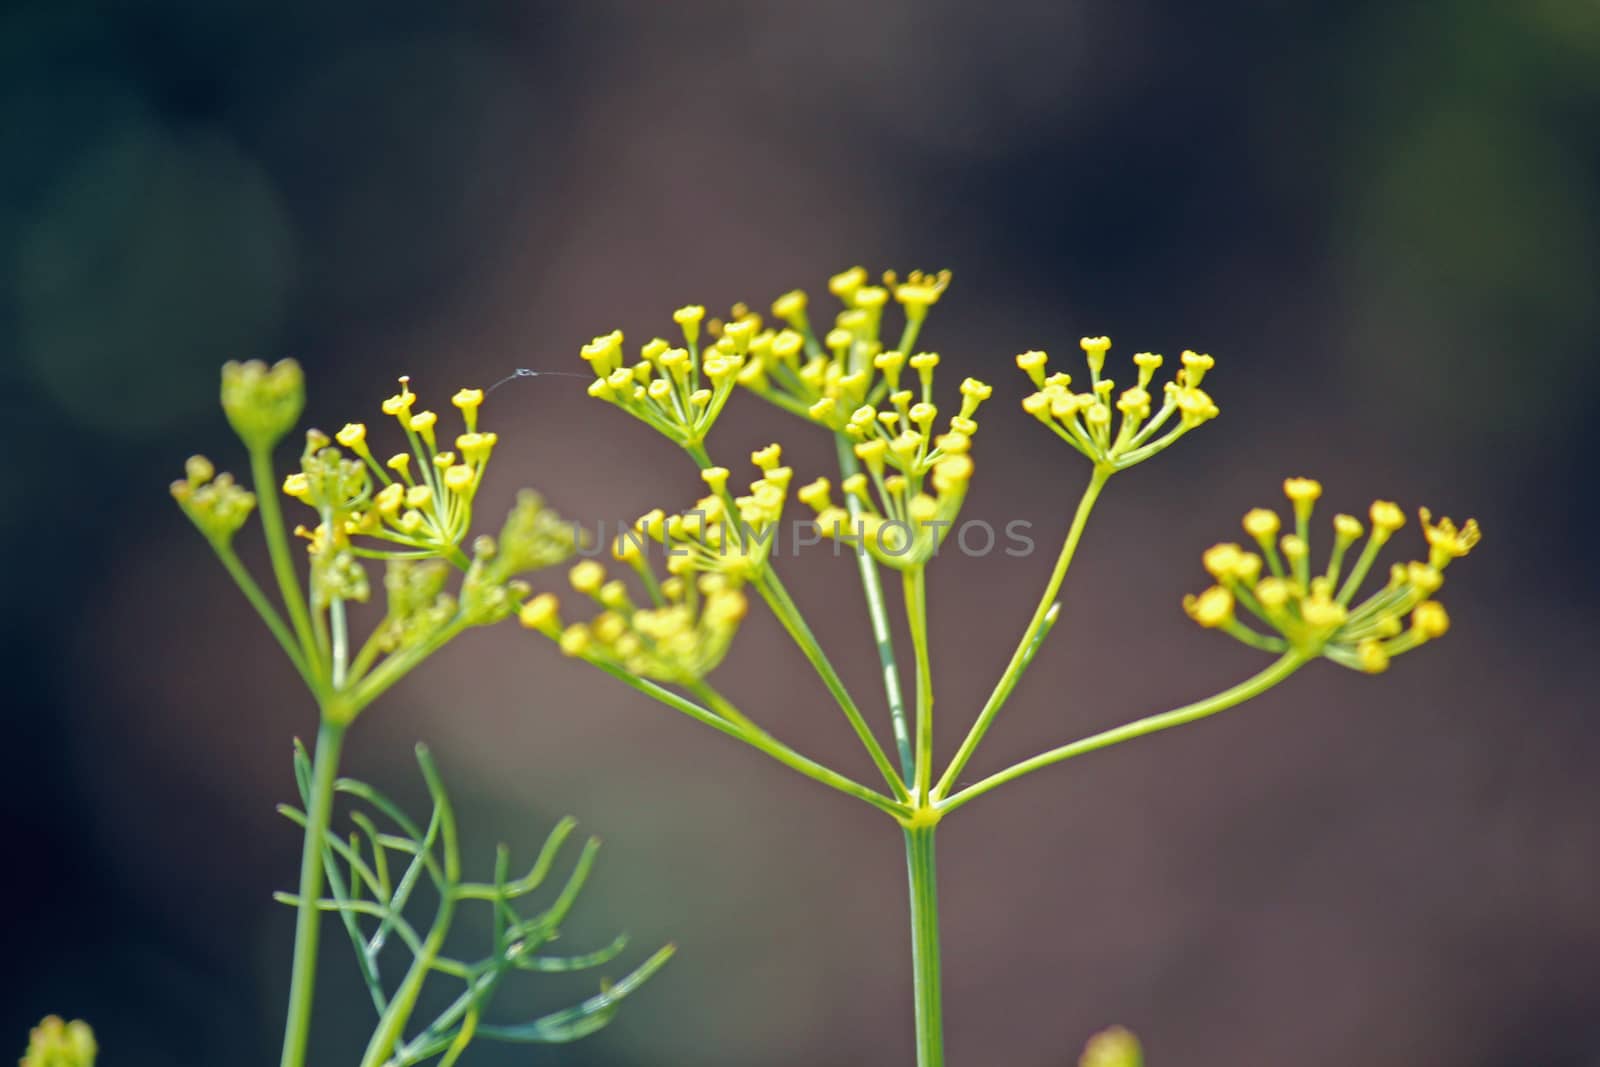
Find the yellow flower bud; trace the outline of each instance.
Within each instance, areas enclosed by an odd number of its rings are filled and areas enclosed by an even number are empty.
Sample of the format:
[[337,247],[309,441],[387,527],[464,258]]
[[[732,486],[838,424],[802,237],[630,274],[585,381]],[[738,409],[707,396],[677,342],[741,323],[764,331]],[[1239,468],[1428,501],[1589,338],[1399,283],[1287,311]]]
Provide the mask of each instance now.
[[401,376],[399,380],[401,391],[383,401],[381,408],[384,414],[393,416],[402,420],[408,420],[411,413],[411,406],[415,399],[409,388],[410,376]]
[[1205,551],[1202,558],[1203,566],[1215,580],[1224,581],[1233,577],[1239,564],[1242,551],[1239,545],[1232,543],[1220,543]]
[[341,445],[361,453],[366,451],[365,441],[367,432],[364,423],[347,423],[335,436],[335,440]]
[[1314,479],[1300,477],[1285,479],[1283,487],[1286,495],[1290,501],[1296,504],[1309,503],[1316,501],[1322,495],[1322,485]]
[[1098,374],[1104,365],[1106,354],[1111,346],[1110,337],[1100,336],[1098,337],[1085,337],[1080,339],[1080,345],[1085,353],[1088,363],[1093,371]]
[[774,316],[798,329],[804,321],[804,317],[808,302],[807,294],[800,290],[793,290],[777,298],[772,305],[771,309]]
[[1443,636],[1449,630],[1450,620],[1447,612],[1441,603],[1429,600],[1418,604],[1412,613],[1411,619],[1412,627],[1423,639],[1431,639]]
[[1281,521],[1277,513],[1267,509],[1257,508],[1248,512],[1244,517],[1242,525],[1246,533],[1259,540],[1269,540],[1277,535],[1281,525]]
[[590,648],[591,640],[589,628],[580,622],[566,628],[561,634],[559,640],[559,647],[564,654],[575,657],[583,655]]
[[1234,597],[1228,590],[1220,586],[1211,586],[1197,596],[1193,595],[1186,596],[1183,601],[1184,610],[1200,625],[1207,628],[1217,628],[1225,625],[1233,619],[1234,605]]
[[569,573],[569,579],[574,589],[587,594],[595,594],[605,580],[604,566],[593,560],[583,560],[574,566]]
[[519,623],[529,629],[547,631],[559,627],[558,600],[552,593],[542,593],[526,602],[519,611]]
[[1337,538],[1341,541],[1348,543],[1362,536],[1364,529],[1361,523],[1356,517],[1346,514],[1339,514],[1334,517],[1333,524]]
[[842,301],[848,303],[852,296],[867,281],[867,274],[863,267],[855,266],[830,278],[828,284],[829,291]]
[[1374,530],[1374,537],[1386,537],[1403,526],[1405,521],[1404,514],[1396,503],[1379,500],[1372,504],[1369,514]]
[[701,470],[701,478],[711,489],[715,493],[722,493],[725,489],[730,473],[725,467],[711,467]]

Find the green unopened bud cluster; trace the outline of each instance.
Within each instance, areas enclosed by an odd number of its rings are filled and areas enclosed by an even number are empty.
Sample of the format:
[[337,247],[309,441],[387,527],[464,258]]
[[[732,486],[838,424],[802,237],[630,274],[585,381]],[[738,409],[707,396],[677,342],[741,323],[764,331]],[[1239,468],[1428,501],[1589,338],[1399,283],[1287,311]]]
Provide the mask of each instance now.
[[546,506],[540,495],[532,490],[521,490],[498,536],[487,546],[475,545],[478,556],[492,556],[488,571],[494,580],[505,581],[513,576],[549,567],[571,558],[579,546],[575,527]]
[[221,403],[229,424],[251,451],[268,451],[294,428],[304,408],[305,392],[303,371],[296,361],[287,358],[268,367],[263,361],[229,362],[222,368]]
[[31,1032],[28,1048],[20,1063],[20,1067],[93,1067],[98,1049],[93,1033],[88,1024],[80,1020],[65,1022],[56,1015],[44,1018]]
[[1144,1062],[1140,1043],[1135,1035],[1123,1027],[1112,1027],[1100,1032],[1090,1039],[1079,1061],[1079,1067],[1141,1067]]
[[210,460],[200,455],[194,455],[185,463],[185,478],[171,483],[170,492],[185,514],[207,539],[215,543],[227,544],[248,519],[257,502],[254,494],[238,485],[231,474],[225,472],[217,474]]

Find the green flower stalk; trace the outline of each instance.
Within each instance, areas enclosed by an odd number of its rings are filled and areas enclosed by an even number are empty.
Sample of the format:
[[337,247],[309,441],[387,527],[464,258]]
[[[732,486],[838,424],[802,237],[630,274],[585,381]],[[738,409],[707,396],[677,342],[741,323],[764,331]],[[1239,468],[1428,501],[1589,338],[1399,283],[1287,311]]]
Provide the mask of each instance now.
[[[335,794],[354,791],[337,773],[346,732],[362,711],[434,653],[468,630],[501,622],[522,610],[530,589],[520,575],[564,561],[575,552],[575,532],[528,490],[519,496],[498,536],[472,536],[474,505],[498,436],[478,426],[484,392],[465,388],[452,397],[462,428],[448,441],[436,412],[418,409],[407,377],[380,409],[396,420],[406,447],[380,462],[371,449],[365,423],[347,423],[334,437],[309,429],[297,469],[282,481],[281,492],[310,510],[311,522],[292,531],[305,542],[304,578],[278,503],[272,451],[292,429],[304,406],[304,375],[292,360],[268,367],[258,362],[228,364],[222,372],[222,405],[249,455],[253,490],[245,489],[202,456],[191,457],[171,494],[231,575],[303,680],[321,713],[315,749],[297,762],[305,808],[294,816],[305,831],[298,891],[289,897],[298,915],[281,1067],[303,1067],[306,1059],[323,910],[347,912],[333,858],[356,859],[329,831]],[[486,988],[469,982],[471,1013],[457,1016],[451,1042],[407,1043],[403,1031],[426,972],[440,969],[438,946],[413,945],[421,962],[382,1009],[369,1064],[409,1063],[439,1055],[452,1064],[473,1035],[495,1030],[477,1016]],[[423,769],[437,801],[431,830],[410,846],[414,873],[382,902],[391,910],[374,940],[408,929],[400,913],[414,880],[426,869],[447,901],[456,891],[454,823],[426,755]],[[277,597],[269,596],[237,556],[233,541],[253,511],[260,515]],[[369,601],[375,588],[366,567],[382,560],[384,615],[364,638],[352,633],[347,605]],[[391,835],[373,835],[371,862],[382,863],[381,851],[407,848]],[[551,1024],[537,1032],[555,1041],[587,1031]],[[581,1018],[610,1017],[614,997]],[[662,955],[628,981],[636,984],[665,960]],[[332,905],[322,896],[325,879],[336,887]],[[351,904],[356,910],[377,908],[376,897]],[[378,875],[368,888],[393,889]],[[395,816],[381,798],[360,794]],[[436,926],[440,940],[449,924],[447,915]]]
[[[1155,385],[1165,360],[1152,352],[1132,356],[1132,384],[1120,390],[1108,374],[1109,338],[1085,337],[1082,385],[1035,350],[1015,360],[1033,387],[1021,406],[1091,463],[1089,481],[1064,531],[1061,549],[1038,603],[987,700],[975,711],[952,760],[941,769],[934,763],[934,678],[928,643],[929,568],[958,518],[973,474],[978,408],[994,394],[990,384],[965,378],[943,422],[935,374],[942,357],[917,345],[930,310],[948,289],[950,274],[885,275],[879,287],[857,266],[830,279],[828,288],[841,305],[824,333],[814,326],[809,298],[797,289],[773,302],[771,324],[742,304],[722,323],[693,305],[673,314],[683,340],[651,339],[630,363],[620,331],[598,337],[580,352],[596,375],[589,395],[625,410],[680,446],[701,471],[711,493],[686,512],[650,511],[612,545],[621,577],[588,560],[571,570],[570,584],[599,610],[590,620],[563,622],[555,593],[540,593],[520,609],[522,624],[641,692],[894,819],[903,830],[908,870],[917,1062],[922,1067],[944,1064],[935,834],[945,816],[1009,781],[1055,763],[1221,712],[1271,689],[1317,657],[1370,673],[1446,631],[1450,621],[1435,595],[1446,563],[1467,553],[1478,540],[1478,526],[1422,517],[1429,559],[1393,566],[1387,584],[1356,602],[1382,548],[1403,520],[1393,504],[1373,505],[1371,534],[1346,569],[1363,524],[1340,514],[1326,565],[1312,573],[1310,516],[1322,487],[1310,479],[1289,479],[1290,533],[1275,512],[1253,511],[1244,524],[1260,552],[1225,543],[1204,554],[1216,585],[1183,601],[1191,618],[1277,657],[1260,672],[1213,696],[1048,750],[967,785],[961,776],[1060,616],[1060,592],[1096,503],[1113,476],[1159,455],[1220,414],[1204,384],[1217,365],[1211,356],[1185,350],[1170,378]],[[792,476],[776,443],[752,456],[762,477],[735,497],[728,469],[713,461],[706,442],[735,384],[832,436],[839,459],[838,497],[829,477],[812,479],[793,494],[815,513],[818,533],[853,547],[882,672],[884,702],[898,760],[892,760],[777,575],[767,539],[781,517]],[[882,777],[882,785],[858,782],[796,752],[725,698],[706,677],[725,657],[753,598],[766,604],[815,671]],[[1133,1035],[1115,1028],[1093,1039],[1080,1062],[1087,1067],[1138,1067],[1143,1057]],[[899,575],[911,644],[909,701],[891,636],[882,572]],[[890,302],[902,308],[903,325],[892,345],[883,329]],[[664,553],[668,578],[658,578],[648,550]]]

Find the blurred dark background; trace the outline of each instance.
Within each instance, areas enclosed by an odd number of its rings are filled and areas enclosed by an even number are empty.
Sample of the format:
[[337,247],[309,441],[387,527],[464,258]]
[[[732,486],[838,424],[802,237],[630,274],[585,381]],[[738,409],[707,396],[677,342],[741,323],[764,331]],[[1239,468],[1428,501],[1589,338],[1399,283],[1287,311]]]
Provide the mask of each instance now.
[[[1086,472],[1078,458],[1020,412],[1015,352],[1108,332],[1121,352],[1209,350],[1222,419],[1111,486],[1067,585],[1064,618],[977,760],[976,769],[1216,690],[1259,666],[1259,657],[1187,622],[1177,600],[1204,583],[1197,556],[1291,473],[1322,477],[1328,507],[1359,511],[1376,495],[1482,520],[1487,540],[1443,590],[1456,629],[1375,679],[1319,664],[1246,710],[1042,773],[963,811],[942,832],[948,1046],[955,1064],[1066,1065],[1092,1029],[1120,1021],[1144,1035],[1153,1065],[1600,1065],[1600,871],[1593,430],[1600,254],[1600,9],[1586,0],[1417,4],[1127,3],[280,3],[22,1],[0,13],[0,439],[9,458],[0,534],[10,565],[4,633],[8,769],[0,1052],[45,1011],[91,1018],[113,1065],[269,1065],[276,1055],[292,918],[268,893],[294,882],[298,837],[271,809],[292,795],[289,738],[315,728],[296,681],[165,491],[193,450],[236,468],[242,458],[215,405],[217,367],[225,358],[298,356],[311,379],[310,423],[372,418],[402,371],[433,401],[521,366],[576,369],[578,344],[617,325],[635,342],[668,329],[676,305],[759,303],[847,266],[953,269],[956,281],[922,336],[951,370],[996,381],[967,516],[1034,522],[1039,554],[941,562],[932,587],[942,750],[951,750],[1022,628]],[[777,1065],[911,1062],[903,861],[895,828],[505,627],[454,646],[367,714],[350,740],[352,772],[415,799],[412,741],[432,742],[480,851],[502,837],[527,854],[569,810],[608,843],[568,941],[576,949],[626,926],[642,951],[671,938],[683,951],[604,1034],[567,1049],[476,1048],[476,1064]],[[503,439],[483,501],[491,526],[517,485],[536,484],[568,515],[611,518],[688,505],[699,485],[688,463],[568,379],[509,384],[485,409]],[[768,617],[756,614],[717,680],[801,750],[870,774],[837,711]],[[823,552],[785,567],[864,702],[876,684],[853,568]],[[341,938],[329,927],[314,1062],[354,1063],[369,1011]],[[828,469],[827,442],[742,396],[712,440],[728,464],[776,434],[803,481]]]

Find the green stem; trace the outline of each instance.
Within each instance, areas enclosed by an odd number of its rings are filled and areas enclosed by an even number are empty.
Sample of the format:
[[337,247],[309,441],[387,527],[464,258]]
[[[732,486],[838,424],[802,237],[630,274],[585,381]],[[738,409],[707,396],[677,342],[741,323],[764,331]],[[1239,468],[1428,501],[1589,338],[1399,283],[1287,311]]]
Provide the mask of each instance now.
[[946,814],[994,788],[1046,766],[1090,752],[1198,720],[1235,706],[1263,693],[1298,670],[1309,658],[1305,652],[1291,649],[1258,674],[1212,697],[1163,713],[1143,718],[1042,753],[986,778],[956,793],[936,806],[940,814]]
[[420,644],[390,655],[352,686],[341,709],[348,721],[400,680],[411,670],[467,628],[468,622],[459,614]]
[[738,728],[746,735],[762,735],[766,733],[722,695],[702,680],[686,687],[709,709],[715,714]]
[[700,722],[749,745],[792,770],[870,805],[898,820],[908,816],[906,807],[888,797],[796,752],[787,745],[756,727],[745,729],[709,710],[655,683],[600,660],[589,660],[593,665],[635,689]]
[[259,514],[275,578],[306,662],[320,664],[307,608],[290,550],[277,497],[279,490],[273,468],[270,449],[251,448],[250,458]]
[[321,693],[321,684],[309,667],[293,636],[278,613],[230,546],[218,540],[211,540],[212,546],[223,565],[263,621],[314,695]]
[[914,650],[916,670],[916,740],[913,796],[920,807],[928,803],[933,759],[933,698],[929,649],[927,633],[926,571],[925,565],[918,565],[903,573],[907,620]]
[[342,598],[334,597],[330,603],[330,618],[332,630],[331,665],[330,683],[335,692],[345,688],[349,660],[348,629],[344,602]]
[[935,857],[935,825],[924,825],[904,828],[910,900],[917,1067],[944,1067],[942,1023],[941,957]]
[[909,799],[907,787],[889,760],[819,643],[770,565],[756,584],[771,609],[814,668],[838,703],[876,766],[897,799],[903,802]]
[[1080,500],[1051,577],[1034,613],[1016,648],[1006,669],[948,767],[932,791],[935,800],[947,794],[973,754],[1001,708],[1009,697],[1034,654],[1041,630],[1054,621],[1055,601],[1098,496],[1114,471],[1111,467],[1097,466]]
[[[905,781],[908,786],[914,781],[915,762],[899,675],[883,593],[876,562],[868,552],[857,548],[855,554],[882,671],[886,698],[890,713],[894,737]],[[841,476],[847,478],[859,472],[860,467],[849,438],[842,434],[835,434]],[[861,502],[854,495],[846,494],[846,504],[854,524],[861,511]]]
[[331,815],[334,787],[345,726],[325,715],[319,730],[314,751],[310,794],[308,798],[299,883],[296,925],[288,1007],[280,1067],[304,1067],[313,1001],[321,921],[317,905],[323,886],[323,850]]

